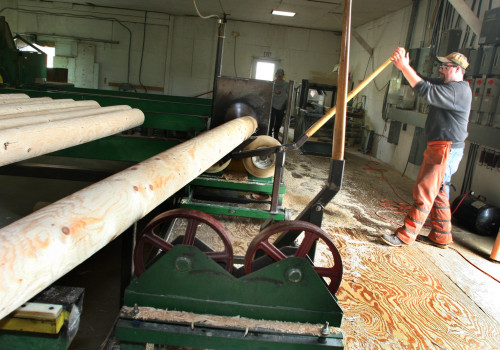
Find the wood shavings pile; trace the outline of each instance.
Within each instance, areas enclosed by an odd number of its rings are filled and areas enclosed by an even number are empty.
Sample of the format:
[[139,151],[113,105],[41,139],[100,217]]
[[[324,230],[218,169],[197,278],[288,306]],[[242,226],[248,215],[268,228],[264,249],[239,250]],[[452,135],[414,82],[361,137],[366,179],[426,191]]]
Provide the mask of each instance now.
[[[198,314],[187,312],[158,309],[150,307],[138,307],[136,313],[134,313],[134,307],[123,306],[121,312],[121,317],[130,317],[132,314],[134,319],[165,322],[171,322],[188,324],[193,328],[198,326],[227,327],[240,329],[245,331],[245,335],[250,331],[269,331],[292,334],[297,334],[317,336],[321,336],[321,329],[325,326],[321,324],[300,323],[263,320],[258,320],[237,316],[232,317],[202,314]],[[333,327],[329,327],[331,333],[339,333],[341,329]]]

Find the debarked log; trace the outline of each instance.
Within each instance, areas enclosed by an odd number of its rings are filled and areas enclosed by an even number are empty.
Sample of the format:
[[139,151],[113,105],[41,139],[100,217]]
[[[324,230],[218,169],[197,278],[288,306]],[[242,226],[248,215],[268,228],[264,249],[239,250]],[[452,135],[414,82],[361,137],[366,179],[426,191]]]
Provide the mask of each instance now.
[[0,166],[31,158],[112,135],[132,128],[136,126],[141,125],[144,121],[144,115],[142,111],[138,109],[129,109],[106,113],[100,113],[84,117],[67,119],[50,122],[40,123],[0,130]]
[[46,111],[41,111],[29,113],[22,113],[0,116],[0,130],[5,129],[40,123],[51,122],[58,120],[61,120],[107,113],[120,110],[128,110],[132,107],[125,105],[117,105],[113,106],[92,108],[83,108],[77,107],[77,109],[71,107],[56,110],[51,113],[47,113]]
[[28,99],[30,97],[26,94],[22,93],[0,93],[0,100],[11,99],[19,99],[24,98]]
[[0,230],[0,319],[8,314],[98,251],[136,222],[227,154],[253,134],[257,127],[257,121],[251,117],[241,117],[228,122],[107,178],[39,210],[5,227]]
[[39,102],[37,103],[28,103],[14,104],[0,105],[0,116],[8,114],[27,112],[35,112],[44,110],[47,111],[51,111],[62,108],[73,107],[99,107],[99,105],[96,101],[90,100],[84,100],[76,101],[69,99],[55,99],[55,100]]

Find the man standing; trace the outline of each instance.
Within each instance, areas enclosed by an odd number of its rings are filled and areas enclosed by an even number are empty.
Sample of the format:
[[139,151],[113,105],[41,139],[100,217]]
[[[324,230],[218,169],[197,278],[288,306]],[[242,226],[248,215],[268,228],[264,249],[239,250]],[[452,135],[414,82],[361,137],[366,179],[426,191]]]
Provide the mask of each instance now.
[[[465,69],[469,66],[466,57],[460,53],[454,52],[445,57],[437,57],[441,63],[440,68],[441,79],[422,79],[409,64],[409,55],[404,48],[396,48],[391,57],[394,64],[403,74],[417,94],[425,98],[430,106],[425,125],[425,132],[427,139],[427,145],[422,164],[413,189],[413,197],[414,203],[404,220],[404,225],[396,230],[394,234],[384,234],[381,238],[388,245],[399,247],[409,245],[416,240],[442,248],[446,248],[452,241],[452,230],[449,197],[449,184],[452,176],[456,171],[463,155],[464,147],[464,142],[468,135],[467,129],[472,97],[472,93],[468,83],[463,80]],[[429,214],[431,218],[431,230],[428,236],[418,236]]]
[[[278,140],[279,132],[284,116],[286,108],[286,103],[288,99],[288,82],[284,80],[284,70],[280,68],[275,73],[276,77],[274,83],[273,92],[272,107],[270,123],[269,136],[273,136],[274,131],[274,138]],[[282,143],[287,143],[284,139]]]

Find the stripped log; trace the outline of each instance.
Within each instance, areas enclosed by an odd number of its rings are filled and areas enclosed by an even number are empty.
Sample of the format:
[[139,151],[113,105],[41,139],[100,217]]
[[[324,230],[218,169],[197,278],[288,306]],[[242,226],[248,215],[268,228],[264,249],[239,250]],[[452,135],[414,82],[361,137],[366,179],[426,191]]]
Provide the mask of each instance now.
[[9,99],[13,99],[28,98],[30,97],[26,94],[22,93],[0,93],[0,100]]
[[8,114],[27,112],[36,111],[58,109],[56,108],[77,107],[96,107],[100,105],[96,101],[90,100],[74,101],[70,99],[59,99],[57,100],[48,101],[48,103],[43,103],[43,102],[32,104],[0,105],[0,116]]
[[144,114],[138,109],[126,110],[94,115],[80,118],[75,118],[6,129],[0,131],[0,166],[27,159],[95,140],[121,132],[142,124],[144,121]]
[[125,105],[118,105],[116,106],[111,106],[99,108],[83,108],[74,109],[70,108],[70,110],[66,109],[62,111],[57,110],[53,113],[39,112],[35,115],[28,113],[24,113],[9,115],[11,118],[0,119],[0,130],[40,123],[44,123],[75,118],[107,113],[122,110],[128,110],[132,107]]
[[40,102],[53,101],[53,99],[49,97],[41,97],[25,99],[27,98],[20,98],[0,99],[0,105],[17,104],[21,103],[25,104],[40,103]]
[[254,133],[257,127],[257,121],[251,117],[242,117],[233,120],[163,152],[41,209],[7,226],[0,230],[0,319],[4,317],[99,250],[124,231],[231,151]]
[[4,120],[9,119],[26,117],[31,116],[45,115],[53,113],[64,113],[81,110],[87,110],[101,107],[89,106],[91,107],[85,105],[81,106],[77,106],[72,107],[54,108],[49,110],[45,109],[34,111],[27,111],[15,113],[0,115],[0,125],[2,125]]

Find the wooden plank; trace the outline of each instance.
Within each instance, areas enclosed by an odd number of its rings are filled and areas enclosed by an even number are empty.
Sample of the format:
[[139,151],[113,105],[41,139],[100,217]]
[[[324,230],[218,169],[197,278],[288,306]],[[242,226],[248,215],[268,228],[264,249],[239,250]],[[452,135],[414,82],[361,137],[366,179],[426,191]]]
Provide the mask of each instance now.
[[251,117],[241,117],[201,134],[194,138],[176,146],[45,207],[5,227],[0,230],[0,319],[45,288],[113,240],[129,227],[234,149],[255,132],[258,123]]
[[[151,91],[158,91],[163,92],[165,88],[161,87],[151,86],[145,86],[137,84],[127,84],[130,86],[135,89],[139,90],[143,90],[145,89]],[[124,83],[109,82],[108,85],[113,87],[117,87],[120,88],[123,84]]]
[[31,302],[23,305],[6,318],[0,320],[0,329],[18,331],[51,334],[58,334],[64,322],[63,308],[62,305],[41,303],[35,303]]

